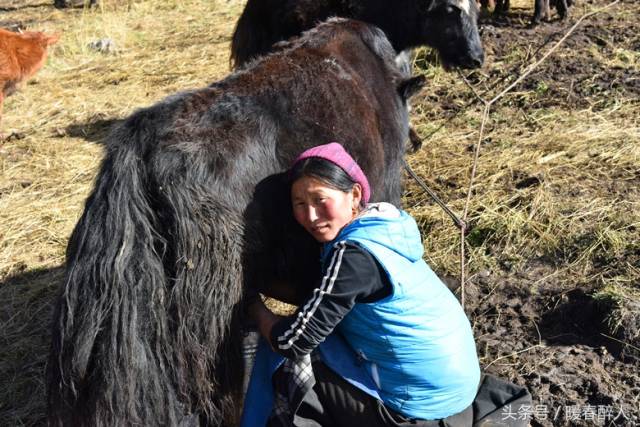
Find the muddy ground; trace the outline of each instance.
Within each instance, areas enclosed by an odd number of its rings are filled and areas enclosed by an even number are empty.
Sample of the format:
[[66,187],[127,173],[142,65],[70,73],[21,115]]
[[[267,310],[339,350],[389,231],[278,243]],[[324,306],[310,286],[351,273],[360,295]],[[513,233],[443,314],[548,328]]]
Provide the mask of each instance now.
[[[496,271],[486,270],[474,275],[466,291],[467,308],[474,325],[479,353],[487,372],[506,377],[529,388],[534,398],[531,421],[532,426],[587,425],[640,425],[640,305],[630,302],[617,328],[610,324],[611,302],[593,297],[597,285],[563,286],[573,272],[563,267],[571,257],[571,247],[564,253],[546,254],[515,269],[505,260]],[[567,40],[567,46],[581,54],[551,57],[523,85],[534,90],[544,80],[544,95],[533,101],[537,106],[565,104],[572,108],[604,108],[609,97],[601,95],[622,93],[627,97],[640,99],[640,73],[638,69],[604,65],[600,57],[613,55],[621,44],[636,53],[640,51],[640,5],[634,0],[621,5],[629,10],[622,20],[603,15],[593,17]],[[532,41],[534,46],[548,46],[566,31],[566,23],[555,21],[533,28],[528,27],[529,14],[515,10],[507,18],[484,17],[483,41],[490,56],[505,57],[514,46]],[[621,181],[611,177],[609,189],[623,199],[640,201],[640,165],[634,179]],[[640,245],[634,244],[622,257],[607,260],[606,253],[593,267],[598,270],[610,269],[613,275],[617,266],[625,262],[640,268]],[[508,81],[508,73],[496,68],[494,79]],[[534,180],[516,180],[514,187],[539,184]],[[553,188],[555,192],[569,194],[577,189]],[[505,418],[525,416],[521,414],[505,414]],[[532,108],[530,99],[520,107]],[[497,246],[495,257],[501,258]]]
[[639,353],[626,348],[620,343],[626,334],[636,335],[635,341],[637,345],[638,322],[637,311],[635,317],[634,331],[619,332],[620,341],[608,337],[605,319],[608,307],[602,307],[589,296],[589,291],[584,289],[563,289],[555,285],[554,266],[547,260],[535,260],[522,272],[480,272],[467,290],[468,311],[473,322],[478,352],[482,358],[485,371],[527,386],[533,397],[531,426],[586,425],[614,425],[635,426],[640,423],[640,410],[638,398],[640,394]]

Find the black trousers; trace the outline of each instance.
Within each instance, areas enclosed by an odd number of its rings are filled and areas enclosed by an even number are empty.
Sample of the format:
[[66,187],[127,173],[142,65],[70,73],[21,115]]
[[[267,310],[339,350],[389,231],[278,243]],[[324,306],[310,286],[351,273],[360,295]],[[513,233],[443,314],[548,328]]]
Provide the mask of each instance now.
[[321,362],[314,362],[313,367],[316,384],[305,396],[294,416],[293,426],[298,427],[450,427],[493,426],[524,427],[528,426],[528,419],[515,419],[515,417],[505,417],[504,408],[508,405],[510,413],[518,407],[531,407],[531,397],[527,390],[521,387],[489,375],[484,375],[475,400],[470,406],[461,412],[440,420],[422,420],[410,419],[385,406],[378,400],[368,395],[339,376]]

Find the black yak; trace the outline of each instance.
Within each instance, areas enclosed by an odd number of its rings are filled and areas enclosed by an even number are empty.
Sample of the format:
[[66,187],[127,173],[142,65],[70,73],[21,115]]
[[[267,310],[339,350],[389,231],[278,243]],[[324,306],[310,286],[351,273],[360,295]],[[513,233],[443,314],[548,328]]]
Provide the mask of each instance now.
[[394,63],[395,53],[381,30],[357,21],[332,19],[247,68],[205,88],[176,94],[153,106],[135,112],[111,133],[94,188],[68,244],[65,279],[54,315],[52,348],[48,365],[49,424],[56,426],[105,426],[232,425],[236,416],[242,382],[242,361],[239,348],[243,289],[258,289],[279,297],[275,283],[296,283],[301,294],[317,270],[317,246],[293,220],[285,172],[293,159],[304,149],[322,143],[339,140],[361,164],[372,185],[374,201],[388,200],[399,204],[401,193],[401,163],[408,131],[407,97],[424,82],[401,73]]
[[340,16],[364,21],[375,25],[384,31],[396,52],[423,45],[434,47],[438,52],[445,66],[459,66],[465,68],[475,68],[483,65],[484,55],[477,27],[478,7],[475,0],[267,0],[248,0],[244,10],[238,21],[232,38],[231,53],[231,61],[234,67],[239,67],[253,58],[270,51],[274,43],[296,36],[330,16]]
[[[556,9],[560,19],[565,19],[568,15],[569,6],[573,6],[574,0],[535,0],[534,8],[534,14],[532,19],[532,23],[536,24],[543,20],[547,20],[551,19],[551,13],[550,9],[552,5]],[[505,1],[509,0],[502,0]]]

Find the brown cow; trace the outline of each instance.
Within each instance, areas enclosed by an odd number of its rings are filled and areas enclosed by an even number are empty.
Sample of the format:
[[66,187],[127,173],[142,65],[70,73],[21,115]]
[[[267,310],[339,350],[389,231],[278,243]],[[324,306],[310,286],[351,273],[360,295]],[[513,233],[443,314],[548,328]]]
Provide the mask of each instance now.
[[44,65],[47,55],[47,48],[58,41],[60,34],[46,34],[42,32],[28,32],[16,33],[2,29],[0,29],[0,120],[2,116],[2,109],[4,98],[16,92],[18,84],[35,74]]

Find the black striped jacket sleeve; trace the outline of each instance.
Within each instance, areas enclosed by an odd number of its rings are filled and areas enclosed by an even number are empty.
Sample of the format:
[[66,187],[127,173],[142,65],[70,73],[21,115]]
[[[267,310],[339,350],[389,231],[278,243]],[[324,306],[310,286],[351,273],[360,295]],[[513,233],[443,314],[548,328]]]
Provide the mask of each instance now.
[[298,308],[294,315],[284,319],[274,325],[271,334],[271,342],[274,349],[286,357],[294,359],[309,353],[331,333],[341,320],[353,307],[356,302],[371,302],[390,294],[391,286],[379,263],[365,250],[355,245],[344,242],[335,243],[324,275],[308,300]]

